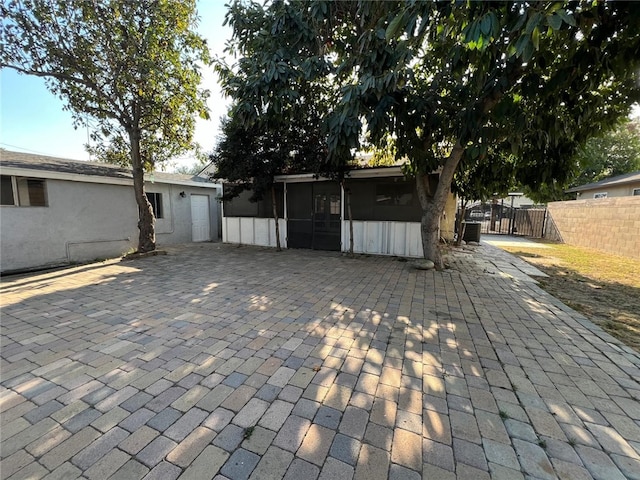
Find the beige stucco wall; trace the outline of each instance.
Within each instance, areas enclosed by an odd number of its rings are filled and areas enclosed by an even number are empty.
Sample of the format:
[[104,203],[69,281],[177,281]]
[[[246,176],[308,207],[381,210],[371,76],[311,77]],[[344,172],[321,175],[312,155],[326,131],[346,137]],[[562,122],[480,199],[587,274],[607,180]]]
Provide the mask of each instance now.
[[548,208],[547,224],[545,231],[545,237],[554,240],[561,241],[568,244],[587,247],[633,258],[640,258],[640,196],[632,196],[601,199],[591,199],[549,203]]
[[607,192],[607,198],[613,198],[633,195],[633,190],[640,188],[640,181],[636,182],[628,183],[624,185],[603,187],[597,188],[598,189],[586,190],[580,193],[577,199],[593,199],[594,194],[598,193]]
[[454,194],[449,194],[445,208],[443,217],[441,220],[440,229],[441,227],[441,236],[448,241],[454,241],[455,223],[455,218],[457,206],[456,205],[456,198]]

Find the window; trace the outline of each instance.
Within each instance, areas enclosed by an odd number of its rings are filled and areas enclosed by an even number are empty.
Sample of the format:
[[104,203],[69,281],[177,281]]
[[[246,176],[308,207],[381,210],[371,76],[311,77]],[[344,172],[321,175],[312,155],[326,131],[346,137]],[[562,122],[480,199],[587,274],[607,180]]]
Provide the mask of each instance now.
[[635,196],[640,196],[640,188],[637,188],[633,189],[632,195]]
[[15,205],[13,184],[11,176],[1,175],[0,193],[1,199],[0,205]]
[[27,206],[47,206],[46,188],[44,179],[21,177],[15,177],[4,175],[1,178],[1,198],[0,205]]
[[341,214],[340,207],[340,195],[330,195],[330,214],[333,215],[339,215]]
[[385,205],[408,206],[412,204],[413,194],[413,185],[408,183],[385,183],[376,185],[376,205]]
[[146,195],[148,200],[152,207],[155,218],[159,219],[163,218],[162,194],[160,193],[147,192]]
[[595,193],[593,196],[594,199],[605,198],[607,198],[607,192],[597,192],[599,193]]

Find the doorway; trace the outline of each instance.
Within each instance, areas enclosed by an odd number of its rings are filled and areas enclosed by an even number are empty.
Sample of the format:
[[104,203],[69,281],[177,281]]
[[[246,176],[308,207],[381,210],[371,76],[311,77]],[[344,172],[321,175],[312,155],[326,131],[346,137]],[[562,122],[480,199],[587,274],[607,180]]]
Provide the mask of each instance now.
[[192,233],[192,242],[202,242],[211,240],[210,227],[209,196],[207,195],[197,195],[193,194],[190,196],[191,200]]
[[341,251],[341,202],[340,187],[337,182],[326,182],[302,183],[287,184],[287,212],[288,216],[287,227],[287,245],[291,248],[304,248],[320,250]]

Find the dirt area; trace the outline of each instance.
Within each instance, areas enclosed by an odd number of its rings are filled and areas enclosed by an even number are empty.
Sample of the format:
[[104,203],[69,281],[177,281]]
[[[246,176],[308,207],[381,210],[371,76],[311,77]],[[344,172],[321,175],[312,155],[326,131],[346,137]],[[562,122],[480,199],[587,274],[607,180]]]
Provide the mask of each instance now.
[[634,349],[640,352],[640,260],[613,255],[590,249],[562,244],[541,242],[550,248],[534,248],[523,246],[500,246],[505,250],[517,255],[550,276],[539,279],[541,287],[577,311],[582,313],[609,333]]

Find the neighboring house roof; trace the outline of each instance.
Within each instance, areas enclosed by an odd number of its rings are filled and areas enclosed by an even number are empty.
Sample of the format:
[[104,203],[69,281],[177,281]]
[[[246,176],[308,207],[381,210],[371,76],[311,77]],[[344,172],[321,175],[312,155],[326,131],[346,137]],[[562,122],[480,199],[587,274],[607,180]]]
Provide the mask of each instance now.
[[640,171],[634,172],[609,178],[600,181],[587,184],[576,187],[566,190],[567,193],[572,193],[603,188],[604,187],[620,186],[632,183],[640,182]]
[[[36,176],[46,178],[94,183],[105,183],[131,185],[133,181],[132,170],[116,165],[105,163],[80,161],[41,155],[10,151],[0,148],[0,168],[3,174],[21,176]],[[199,176],[159,172],[145,173],[145,181],[155,183],[174,184],[212,188],[220,185],[211,182],[207,179]]]

